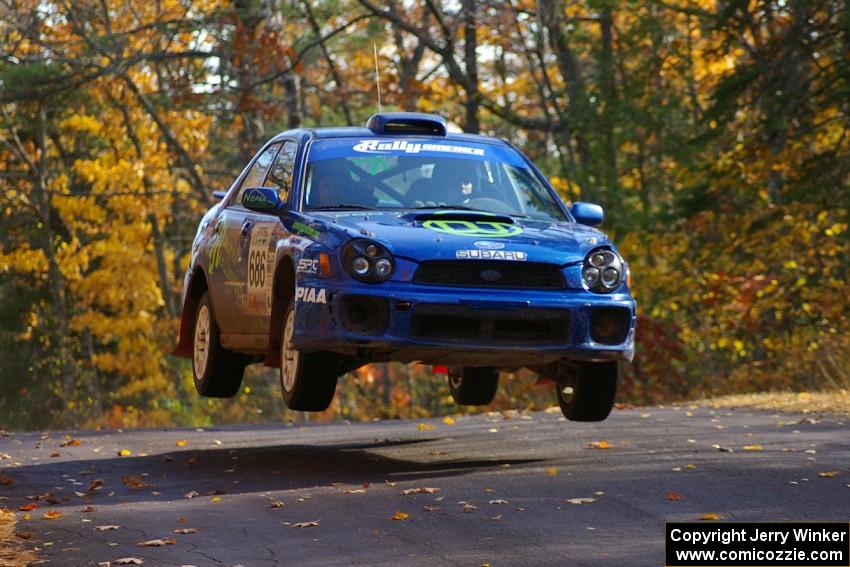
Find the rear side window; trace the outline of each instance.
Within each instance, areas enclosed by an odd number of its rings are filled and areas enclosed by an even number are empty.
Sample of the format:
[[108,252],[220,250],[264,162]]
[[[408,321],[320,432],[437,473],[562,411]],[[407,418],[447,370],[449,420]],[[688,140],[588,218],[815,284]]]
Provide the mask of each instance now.
[[296,143],[287,140],[275,158],[266,178],[264,186],[274,188],[278,190],[278,195],[282,203],[286,201],[292,186],[292,180],[295,158],[297,147]]
[[263,182],[278,151],[281,144],[276,143],[269,146],[259,157],[254,163],[243,180],[236,199],[236,203],[242,205],[242,197],[245,190],[252,187],[259,187],[263,185]]

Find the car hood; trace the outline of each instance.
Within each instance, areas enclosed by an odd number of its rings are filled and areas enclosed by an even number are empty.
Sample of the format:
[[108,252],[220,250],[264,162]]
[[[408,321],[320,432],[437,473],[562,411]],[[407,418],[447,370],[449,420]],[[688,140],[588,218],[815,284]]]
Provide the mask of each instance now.
[[[561,265],[581,262],[590,250],[601,245],[611,245],[607,237],[600,230],[571,222],[550,222],[475,211],[440,211],[435,212],[413,211],[394,211],[390,212],[358,211],[313,212],[311,216],[334,231],[339,230],[346,232],[351,237],[372,238],[385,245],[394,255],[415,261],[449,259],[469,257],[480,259],[519,259],[525,261],[555,263]],[[468,251],[481,251],[470,255]]]

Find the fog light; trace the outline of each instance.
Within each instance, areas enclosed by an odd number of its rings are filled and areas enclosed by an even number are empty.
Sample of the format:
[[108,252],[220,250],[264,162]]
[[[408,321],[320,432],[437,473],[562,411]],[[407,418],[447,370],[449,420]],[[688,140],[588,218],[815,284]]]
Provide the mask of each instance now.
[[609,316],[601,316],[596,320],[594,328],[594,335],[598,338],[607,338],[614,332],[616,325]]

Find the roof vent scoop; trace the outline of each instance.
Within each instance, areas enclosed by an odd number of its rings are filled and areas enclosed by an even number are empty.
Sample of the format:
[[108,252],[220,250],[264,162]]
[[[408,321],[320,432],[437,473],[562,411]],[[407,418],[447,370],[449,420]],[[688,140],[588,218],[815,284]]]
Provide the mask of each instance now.
[[366,123],[366,127],[376,134],[383,135],[399,134],[404,135],[414,135],[419,134],[445,136],[447,131],[447,124],[445,119],[439,116],[430,114],[407,112],[394,112],[390,113],[380,113],[372,115]]

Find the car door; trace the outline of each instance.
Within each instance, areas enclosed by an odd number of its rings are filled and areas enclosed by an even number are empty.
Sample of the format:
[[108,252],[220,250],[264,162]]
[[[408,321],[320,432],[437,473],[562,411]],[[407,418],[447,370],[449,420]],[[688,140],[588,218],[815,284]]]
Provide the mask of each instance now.
[[[276,242],[286,234],[284,226],[277,214],[246,210],[246,223],[249,227],[250,232],[246,270],[246,312],[250,333],[268,336],[272,303],[273,280],[275,264]],[[265,179],[256,185],[276,189],[281,202],[287,203],[292,188],[293,174],[297,145],[294,141],[286,140],[268,169]]]
[[[217,219],[214,231],[214,240],[211,247],[208,273],[215,317],[223,335],[243,335],[252,333],[252,313],[249,299],[248,278],[251,235],[255,222],[255,215],[242,206],[242,195],[247,188],[261,186],[276,155],[282,144],[274,143],[265,148],[252,164],[235,190],[235,196],[229,197],[225,207]],[[231,343],[228,337],[224,342]]]

